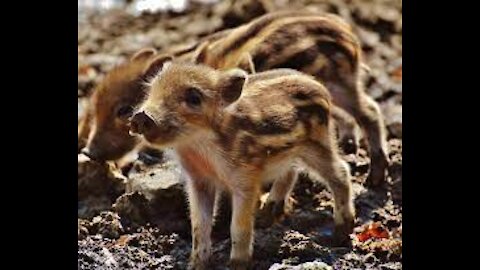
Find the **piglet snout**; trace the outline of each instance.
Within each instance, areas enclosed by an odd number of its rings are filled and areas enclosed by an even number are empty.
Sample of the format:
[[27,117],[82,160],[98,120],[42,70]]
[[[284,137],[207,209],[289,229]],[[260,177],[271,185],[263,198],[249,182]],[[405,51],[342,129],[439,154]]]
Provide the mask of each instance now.
[[144,112],[143,111],[138,113],[137,113],[131,118],[130,127],[130,134],[134,135],[137,134],[144,134],[148,132],[153,128],[154,128],[155,124],[154,120]]

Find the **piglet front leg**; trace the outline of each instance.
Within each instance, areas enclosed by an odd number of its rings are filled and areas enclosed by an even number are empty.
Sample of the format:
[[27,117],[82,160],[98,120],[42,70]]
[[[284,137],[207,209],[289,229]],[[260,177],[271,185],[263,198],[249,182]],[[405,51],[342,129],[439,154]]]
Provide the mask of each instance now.
[[200,270],[209,269],[209,260],[211,256],[211,235],[214,205],[215,201],[215,187],[205,179],[199,178],[193,178],[188,180],[187,184],[189,200],[191,220],[192,248],[189,265],[189,269]]
[[242,187],[232,191],[232,208],[231,239],[230,270],[245,270],[250,269],[253,249],[254,225],[254,217],[257,204],[258,193],[260,189],[258,185],[259,181],[249,180],[251,184],[247,184]]

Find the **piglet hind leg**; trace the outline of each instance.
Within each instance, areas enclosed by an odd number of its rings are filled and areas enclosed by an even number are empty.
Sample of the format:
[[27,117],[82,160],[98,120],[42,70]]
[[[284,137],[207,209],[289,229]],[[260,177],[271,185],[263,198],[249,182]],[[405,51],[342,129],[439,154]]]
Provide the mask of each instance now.
[[360,143],[360,131],[354,118],[348,113],[344,110],[337,106],[332,107],[332,117],[335,121],[337,127],[339,131],[338,138],[339,136],[339,144],[341,148],[345,154],[357,154]]
[[209,269],[211,253],[211,234],[213,218],[213,213],[215,201],[215,187],[205,179],[195,176],[187,181],[187,189],[188,193],[191,219],[192,248],[189,265],[189,269],[200,270]]
[[379,186],[385,182],[386,172],[389,163],[387,142],[386,137],[386,130],[383,117],[380,111],[378,104],[370,97],[366,95],[362,95],[360,103],[361,103],[360,109],[361,111],[355,114],[359,116],[359,121],[366,132],[369,145],[371,161],[369,174],[366,181],[367,185],[375,187]]
[[231,234],[231,248],[229,268],[233,270],[242,270],[251,269],[251,263],[253,251],[254,229],[254,221],[255,211],[257,207],[257,201],[260,188],[260,180],[251,178],[245,181],[249,183],[237,187],[232,190],[232,211]]
[[333,195],[334,201],[334,219],[335,225],[334,240],[334,244],[340,246],[351,246],[350,235],[353,232],[355,216],[350,171],[347,163],[340,158],[334,147],[324,144],[317,144],[310,147],[303,159],[304,161],[312,171],[315,174],[326,183]]
[[292,167],[287,173],[274,181],[269,193],[269,195],[265,204],[258,214],[258,227],[262,228],[269,227],[277,221],[281,219],[290,211],[293,206],[291,205],[290,196],[292,190],[296,182],[298,177],[298,173],[295,168]]
[[364,92],[362,83],[357,80],[350,79],[342,85],[336,84],[332,84],[328,85],[335,103],[353,116],[363,130],[368,143],[371,161],[370,170],[367,179],[367,185],[372,186],[379,186],[385,182],[386,172],[389,163],[386,130],[383,115],[377,102],[370,97]]

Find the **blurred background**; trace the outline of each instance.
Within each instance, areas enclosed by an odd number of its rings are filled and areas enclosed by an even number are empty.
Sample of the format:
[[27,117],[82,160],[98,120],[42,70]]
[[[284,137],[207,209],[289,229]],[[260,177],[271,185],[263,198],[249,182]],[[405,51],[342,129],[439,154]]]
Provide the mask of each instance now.
[[[255,269],[356,269],[402,269],[402,42],[402,1],[396,0],[172,0],[78,0],[78,112],[80,117],[84,111],[83,107],[97,84],[112,67],[121,63],[137,51],[145,47],[154,47],[159,50],[189,42],[223,29],[235,27],[268,12],[283,9],[304,9],[337,14],[350,23],[361,41],[365,62],[372,71],[364,77],[367,93],[379,102],[386,119],[391,161],[387,188],[381,191],[366,190],[363,186],[369,164],[368,156],[363,148],[358,155],[344,155],[352,169],[356,205],[359,225],[352,249],[341,249],[329,247],[325,239],[331,234],[331,217],[332,197],[323,185],[310,182],[307,177],[302,177],[292,193],[297,204],[291,217],[269,229],[256,231],[255,256]],[[96,168],[101,172],[81,179],[79,166],[79,216],[78,269],[185,269],[190,249],[189,222],[181,188],[170,175],[164,173],[166,164],[161,168],[138,162],[140,174],[128,176],[128,180],[124,176],[103,172],[106,167]],[[228,227],[226,235],[215,235],[214,253],[217,265],[225,265],[229,252]],[[146,193],[157,194],[154,204],[148,196],[136,194],[125,194],[125,181],[139,181]]]

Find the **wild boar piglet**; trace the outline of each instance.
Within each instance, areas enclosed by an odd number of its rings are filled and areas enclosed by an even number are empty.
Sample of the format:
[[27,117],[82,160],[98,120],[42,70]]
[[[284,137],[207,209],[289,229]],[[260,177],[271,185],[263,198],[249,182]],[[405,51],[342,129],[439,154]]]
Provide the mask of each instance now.
[[293,70],[280,69],[249,75],[239,69],[220,71],[206,66],[174,62],[165,64],[159,73],[151,82],[148,96],[132,116],[130,130],[131,134],[140,134],[153,146],[160,148],[170,147],[174,149],[182,166],[189,176],[186,187],[189,199],[192,229],[192,249],[190,266],[195,269],[205,269],[211,253],[211,232],[216,190],[220,189],[230,191],[232,204],[231,241],[230,265],[234,269],[245,269],[251,262],[253,244],[254,215],[263,179],[273,182],[269,200],[282,205],[295,182],[297,174],[295,170],[300,167],[308,169],[313,178],[324,180],[333,193],[335,204],[334,214],[336,239],[342,243],[348,241],[353,228],[354,212],[349,167],[339,156],[331,119],[331,97],[325,87],[313,78]]

